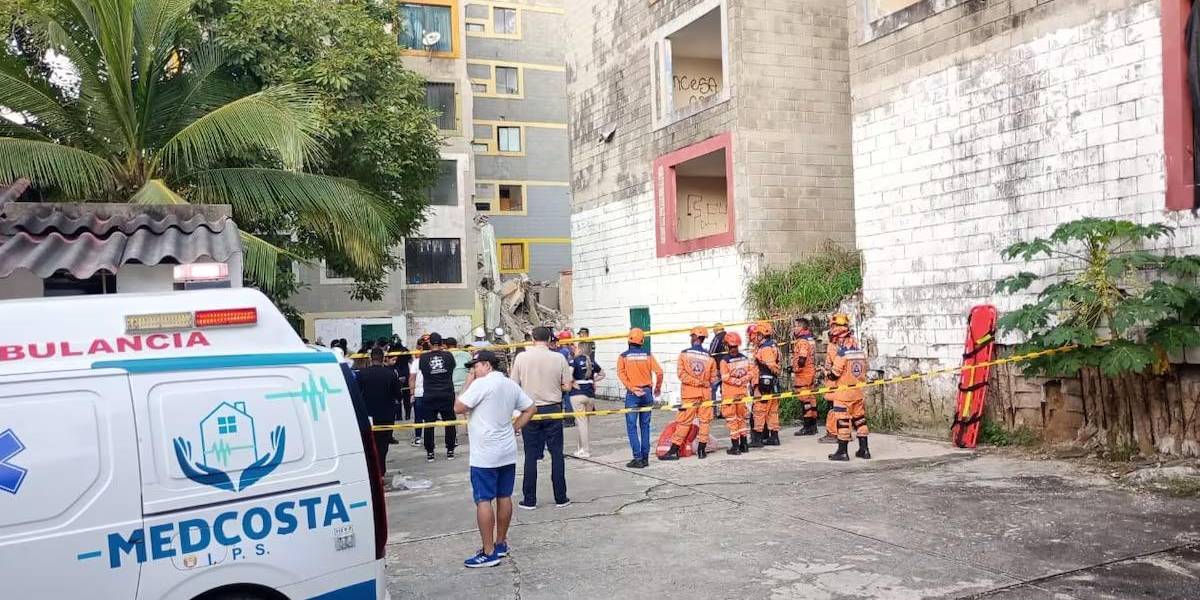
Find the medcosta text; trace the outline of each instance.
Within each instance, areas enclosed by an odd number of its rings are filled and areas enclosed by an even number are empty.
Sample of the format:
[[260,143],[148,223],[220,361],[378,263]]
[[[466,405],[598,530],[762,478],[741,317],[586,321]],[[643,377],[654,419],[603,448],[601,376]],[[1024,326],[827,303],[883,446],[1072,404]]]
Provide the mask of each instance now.
[[220,513],[210,521],[206,519],[190,519],[133,530],[127,536],[117,531],[107,535],[107,546],[110,568],[121,567],[123,555],[133,555],[138,563],[202,552],[215,542],[218,546],[236,546],[245,541],[259,541],[271,535],[290,535],[303,528],[309,531],[351,521],[345,504],[340,495],[335,493],[326,498],[314,497],[279,502],[272,510],[261,506],[251,507],[242,512],[234,510]]

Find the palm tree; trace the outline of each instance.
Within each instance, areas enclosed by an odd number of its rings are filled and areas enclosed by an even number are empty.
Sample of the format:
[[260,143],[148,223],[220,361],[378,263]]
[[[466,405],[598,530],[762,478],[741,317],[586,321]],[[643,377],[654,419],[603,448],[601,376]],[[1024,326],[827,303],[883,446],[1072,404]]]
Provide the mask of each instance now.
[[[223,53],[210,41],[189,42],[191,0],[46,0],[23,19],[36,40],[34,52],[21,52],[8,42],[0,54],[0,185],[25,177],[55,200],[100,201],[152,204],[197,202],[232,205],[236,220],[260,224],[292,224],[304,227],[356,268],[367,270],[380,266],[383,252],[398,238],[402,219],[393,203],[352,181],[321,174],[322,136],[316,92],[299,85],[276,86],[251,92],[225,75]],[[246,272],[263,287],[273,286],[279,256],[286,251],[254,235],[243,233]]]

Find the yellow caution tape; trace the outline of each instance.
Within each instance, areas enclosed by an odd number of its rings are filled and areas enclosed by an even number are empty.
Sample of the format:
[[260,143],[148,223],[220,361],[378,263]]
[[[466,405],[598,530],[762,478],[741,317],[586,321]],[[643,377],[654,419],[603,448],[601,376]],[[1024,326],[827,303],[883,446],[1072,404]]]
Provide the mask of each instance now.
[[[587,342],[627,339],[628,332],[617,333],[565,339],[558,342],[562,344],[571,344]],[[755,324],[765,321],[771,321],[791,318],[791,314],[729,323],[715,323],[711,325],[700,325],[711,330],[718,326],[726,328]],[[484,346],[472,346],[472,351],[487,350],[504,350],[532,346],[534,341],[505,344],[500,344]],[[645,337],[670,334],[689,333],[696,325],[686,327],[644,331]],[[391,357],[406,356],[418,356],[424,352],[416,349],[404,352],[390,352],[385,355]],[[351,359],[365,359],[370,356],[361,352],[346,356]]]
[[[969,365],[965,365],[841,386],[824,386],[819,388],[715,401],[705,401],[699,403],[628,408],[536,414],[531,420],[558,420],[575,417],[605,416],[647,412],[658,410],[672,412],[687,409],[762,402],[779,399],[809,397],[834,392],[868,388],[921,380],[927,378],[993,366],[1023,362],[1045,356],[1073,351],[1079,347],[1073,345],[1031,352]],[[373,426],[374,431],[423,429],[467,424],[466,419],[460,420]]]

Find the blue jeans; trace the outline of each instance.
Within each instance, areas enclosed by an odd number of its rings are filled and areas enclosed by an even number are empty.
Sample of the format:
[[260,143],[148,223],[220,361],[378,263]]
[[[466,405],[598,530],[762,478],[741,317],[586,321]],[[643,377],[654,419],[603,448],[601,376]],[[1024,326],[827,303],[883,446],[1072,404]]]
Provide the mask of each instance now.
[[[651,448],[650,433],[651,412],[626,413],[627,434],[634,459],[648,460],[648,456]],[[654,397],[649,386],[643,388],[645,393],[641,398],[628,390],[625,399],[625,408],[639,408],[653,405]]]
[[[521,431],[524,451],[524,469],[522,483],[523,502],[527,505],[537,505],[537,463],[544,455],[544,451],[548,450],[551,456],[551,478],[555,501],[559,505],[568,500],[565,476],[565,462],[563,452],[563,421],[559,419],[530,421]],[[558,405],[538,406],[537,414],[561,413],[562,407]]]

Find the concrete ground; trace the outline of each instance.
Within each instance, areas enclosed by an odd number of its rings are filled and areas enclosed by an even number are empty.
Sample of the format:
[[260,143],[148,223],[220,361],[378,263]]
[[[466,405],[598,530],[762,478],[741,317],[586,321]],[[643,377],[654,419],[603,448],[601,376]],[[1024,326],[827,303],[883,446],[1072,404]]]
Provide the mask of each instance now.
[[[392,447],[390,466],[409,476],[433,480],[431,490],[389,492],[388,587],[393,598],[713,598],[905,599],[974,597],[1016,600],[1119,598],[1200,599],[1200,502],[1133,493],[1068,464],[961,451],[946,444],[886,435],[871,437],[874,460],[832,464],[824,458],[832,448],[784,431],[784,445],[736,457],[719,453],[701,461],[693,457],[671,464],[652,459],[649,469],[625,469],[629,456],[622,416],[593,419],[593,459],[566,461],[571,507],[555,508],[550,490],[548,458],[541,463],[538,510],[517,512],[509,538],[513,553],[498,568],[467,570],[460,563],[480,546],[471,500],[466,447],[455,461],[446,461],[440,448],[436,462],[426,464],[423,451],[404,444]],[[654,413],[655,437],[671,414]],[[566,429],[568,453],[576,449],[576,429]],[[725,436],[724,421],[714,421],[714,436]]]

